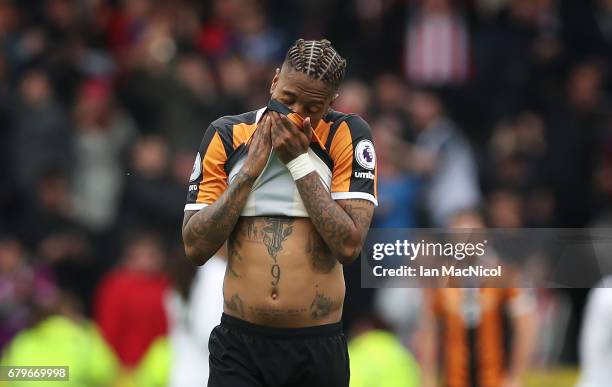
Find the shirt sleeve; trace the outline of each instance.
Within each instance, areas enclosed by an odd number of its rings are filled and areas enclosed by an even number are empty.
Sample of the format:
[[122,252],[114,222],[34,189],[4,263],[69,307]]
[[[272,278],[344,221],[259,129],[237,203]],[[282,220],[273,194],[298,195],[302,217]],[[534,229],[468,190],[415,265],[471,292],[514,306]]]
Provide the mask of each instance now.
[[198,151],[190,178],[186,203],[184,211],[199,210],[216,201],[223,193],[227,187],[227,174],[225,170],[225,164],[227,160],[227,155],[221,137],[216,129],[211,124],[206,131]]
[[360,117],[356,115],[351,115],[339,125],[331,143],[329,152],[334,163],[332,178],[331,195],[334,200],[351,199],[365,199],[377,205],[377,175],[376,154],[369,125]]

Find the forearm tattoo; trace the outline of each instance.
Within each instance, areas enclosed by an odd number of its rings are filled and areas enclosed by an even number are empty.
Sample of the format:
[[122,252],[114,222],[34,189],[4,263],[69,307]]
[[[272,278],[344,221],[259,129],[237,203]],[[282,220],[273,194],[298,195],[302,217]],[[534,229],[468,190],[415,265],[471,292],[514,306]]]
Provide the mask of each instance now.
[[313,224],[329,248],[333,251],[345,245],[350,239],[355,237],[355,232],[359,233],[360,243],[348,254],[351,258],[355,257],[359,252],[370,223],[373,211],[372,205],[367,201],[358,199],[345,201],[344,208],[333,200],[316,173],[311,173],[295,182]]
[[186,213],[183,222],[183,236],[185,244],[192,247],[195,252],[193,255],[198,257],[203,256],[208,257],[215,253],[227,239],[234,227],[243,209],[249,194],[254,178],[240,171],[234,181],[227,189],[216,202],[198,212]]
[[373,214],[373,205],[368,201],[360,199],[345,200],[341,206],[353,221],[360,235],[360,240],[364,241],[369,229]]

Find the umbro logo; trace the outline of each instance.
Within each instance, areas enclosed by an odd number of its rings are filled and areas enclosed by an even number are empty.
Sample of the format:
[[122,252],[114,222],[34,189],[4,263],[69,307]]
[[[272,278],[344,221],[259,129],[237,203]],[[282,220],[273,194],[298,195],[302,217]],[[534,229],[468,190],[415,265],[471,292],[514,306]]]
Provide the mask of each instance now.
[[357,178],[364,178],[374,180],[375,176],[374,174],[368,171],[366,172],[354,172],[354,176]]

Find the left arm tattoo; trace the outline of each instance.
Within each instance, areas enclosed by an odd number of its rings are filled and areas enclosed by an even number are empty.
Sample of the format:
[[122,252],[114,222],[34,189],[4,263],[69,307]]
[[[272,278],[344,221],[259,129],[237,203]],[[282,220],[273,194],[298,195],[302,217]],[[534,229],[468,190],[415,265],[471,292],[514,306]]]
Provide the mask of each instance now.
[[373,215],[373,203],[360,199],[343,200],[336,202],[324,186],[316,172],[313,172],[296,181],[296,184],[307,211],[313,224],[332,252],[337,256],[340,263],[344,264],[352,262],[361,250]]

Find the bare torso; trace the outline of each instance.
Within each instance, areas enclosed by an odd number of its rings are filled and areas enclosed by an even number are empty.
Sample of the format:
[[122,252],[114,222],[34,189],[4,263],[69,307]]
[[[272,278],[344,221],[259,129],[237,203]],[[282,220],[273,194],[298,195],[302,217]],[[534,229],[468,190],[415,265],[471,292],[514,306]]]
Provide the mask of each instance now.
[[240,217],[228,241],[228,263],[224,283],[224,312],[235,317],[257,324],[280,327],[303,327],[334,323],[340,321],[345,291],[345,286],[342,267],[334,257],[308,218],[266,217]]

